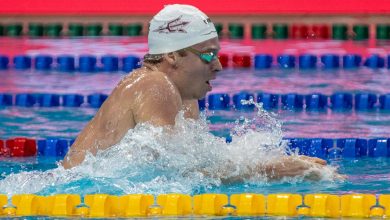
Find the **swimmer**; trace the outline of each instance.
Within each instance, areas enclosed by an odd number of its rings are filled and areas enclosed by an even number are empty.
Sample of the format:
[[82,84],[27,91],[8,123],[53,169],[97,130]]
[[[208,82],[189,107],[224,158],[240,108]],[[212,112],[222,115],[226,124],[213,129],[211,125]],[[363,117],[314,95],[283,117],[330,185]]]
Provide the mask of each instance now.
[[[99,150],[104,150],[117,143],[124,137],[128,130],[133,128],[139,123],[147,122],[156,126],[167,126],[175,124],[175,118],[179,111],[183,111],[186,118],[198,119],[199,113],[198,100],[204,98],[206,93],[212,90],[212,80],[216,79],[217,73],[223,69],[218,58],[220,47],[217,33],[213,23],[203,12],[193,6],[176,4],[167,6],[154,16],[150,23],[148,38],[149,53],[145,55],[142,67],[132,72],[119,83],[91,121],[87,124],[71,147],[63,162],[64,168],[70,168],[79,165],[84,159],[87,151],[95,155]],[[294,176],[301,175],[313,166],[326,166],[326,161],[317,158],[303,157],[299,159],[295,157],[285,157],[265,168],[258,168],[269,172],[270,179],[277,179]]]

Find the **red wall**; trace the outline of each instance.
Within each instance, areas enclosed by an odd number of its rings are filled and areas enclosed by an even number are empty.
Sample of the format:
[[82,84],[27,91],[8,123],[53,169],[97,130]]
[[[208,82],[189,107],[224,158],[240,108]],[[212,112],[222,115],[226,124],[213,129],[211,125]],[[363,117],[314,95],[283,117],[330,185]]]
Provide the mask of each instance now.
[[160,10],[164,4],[175,3],[183,3],[195,5],[208,14],[235,14],[239,15],[250,14],[314,14],[390,14],[390,0],[233,0],[168,0],[164,1],[152,0],[0,0],[0,15],[99,15],[149,15],[154,14]]

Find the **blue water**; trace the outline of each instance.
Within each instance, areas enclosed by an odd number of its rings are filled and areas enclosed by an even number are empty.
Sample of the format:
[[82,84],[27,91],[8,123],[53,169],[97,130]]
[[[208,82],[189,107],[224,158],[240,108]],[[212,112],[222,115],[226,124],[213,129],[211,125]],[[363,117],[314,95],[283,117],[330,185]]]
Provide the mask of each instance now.
[[[357,159],[328,160],[328,163],[339,167],[339,172],[348,175],[348,179],[343,182],[331,182],[327,181],[313,182],[308,182],[304,181],[288,183],[272,182],[257,184],[246,183],[230,184],[226,184],[218,186],[201,186],[192,188],[191,192],[184,192],[193,194],[206,193],[210,192],[230,194],[246,192],[253,192],[265,194],[276,193],[298,193],[302,194],[317,193],[332,193],[336,194],[359,193],[384,194],[390,193],[390,158],[371,158],[365,157]],[[106,178],[102,177],[92,179],[84,178],[68,184],[60,184],[56,186],[48,186],[36,193],[44,195],[63,193],[91,194],[95,193],[126,194],[129,192],[119,187],[115,188],[109,183],[112,178],[108,177]],[[1,178],[2,179],[12,173],[19,173],[22,171],[44,171],[53,169],[57,167],[56,162],[59,158],[49,158],[35,157],[33,158],[10,159],[3,158],[0,164],[0,169],[2,173]],[[173,192],[179,192],[176,188],[170,191],[166,189],[166,193]],[[23,184],[24,182],[14,183],[17,184]],[[155,193],[153,190],[149,192]],[[143,190],[141,192],[148,192]],[[6,194],[8,192],[1,192]]]
[[[222,92],[233,94],[240,91],[282,93],[293,93],[308,94],[318,92],[328,95],[338,91],[355,92],[372,92],[376,94],[383,94],[388,92],[388,85],[390,74],[388,70],[372,70],[364,68],[352,71],[326,71],[320,70],[301,72],[295,70],[289,71],[274,69],[265,71],[243,70],[226,70],[221,73],[213,84],[213,93]],[[368,193],[390,193],[390,158],[377,158],[363,157],[355,159],[348,159],[328,160],[329,164],[339,167],[339,172],[348,175],[348,179],[344,181],[331,181],[309,182],[301,181],[224,184],[207,184],[192,188],[185,193],[219,192],[229,194],[242,192],[273,193],[286,192],[306,194],[306,193],[323,192],[340,194],[353,192]],[[363,138],[390,137],[390,113],[375,110],[364,112],[349,111],[345,112],[333,112],[329,110],[319,112],[272,110],[276,114],[276,118],[282,122],[283,137]],[[0,138],[4,139],[20,136],[38,139],[53,137],[71,139],[75,138],[85,124],[93,117],[97,109],[87,107],[73,108],[56,107],[52,108],[45,108],[1,107],[0,112]],[[46,73],[28,71],[22,72],[15,72],[11,71],[0,72],[0,84],[1,92],[19,93],[24,92],[36,93],[40,92],[61,94],[70,93],[79,93],[85,95],[97,92],[108,94],[116,84],[124,75],[120,73],[104,74],[84,74],[76,73],[68,74],[52,72]],[[112,187],[112,179],[119,180],[115,177],[95,177],[91,178],[83,178],[67,183],[41,188],[36,192],[40,194],[63,193],[74,193],[85,194],[98,192],[103,193],[120,194],[133,192],[134,188]],[[25,172],[51,170],[57,167],[57,162],[63,158],[49,158],[36,157],[32,158],[1,158],[0,165],[1,179],[6,179],[11,173],[25,175],[21,180],[28,181],[29,177]],[[223,137],[228,135],[238,119],[255,117],[256,111],[248,112],[231,110],[227,111],[205,111],[210,130],[214,135]],[[43,181],[45,172],[38,172],[37,181]],[[139,188],[143,192],[156,192],[155,189]],[[137,186],[142,183],[142,178],[133,182]],[[179,191],[183,188],[171,187],[172,191]],[[150,182],[150,177],[144,177]]]
[[[237,70],[228,69],[221,72],[216,80],[212,82],[213,88],[212,93],[227,93],[231,96],[241,91],[274,93],[278,94],[289,93],[307,94],[314,93],[321,93],[327,95],[342,91],[354,94],[361,92],[370,92],[378,95],[388,93],[388,83],[390,79],[390,70],[385,69],[375,70],[360,68],[352,71],[340,70],[326,71],[321,69],[308,71],[288,70],[281,70],[276,68],[271,70],[257,71],[251,69]],[[363,138],[390,137],[390,112],[376,109],[369,111],[358,111],[334,112],[329,109],[320,112],[276,110],[272,110],[283,123],[284,137],[315,137],[334,138],[359,137]],[[75,138],[80,130],[92,117],[98,109],[89,108],[84,106],[79,108],[67,108],[63,107],[47,108],[0,107],[0,138],[4,139],[17,136],[23,136],[35,138],[57,137],[64,138]],[[93,74],[24,71],[9,70],[0,72],[0,92],[17,93],[48,93],[63,94],[76,93],[84,95],[95,93],[109,94],[125,73],[103,73]],[[233,122],[241,116],[247,117],[252,115],[256,112],[245,112],[232,109],[228,111],[207,111],[207,116],[211,123],[210,128],[218,134],[226,135],[231,127]]]

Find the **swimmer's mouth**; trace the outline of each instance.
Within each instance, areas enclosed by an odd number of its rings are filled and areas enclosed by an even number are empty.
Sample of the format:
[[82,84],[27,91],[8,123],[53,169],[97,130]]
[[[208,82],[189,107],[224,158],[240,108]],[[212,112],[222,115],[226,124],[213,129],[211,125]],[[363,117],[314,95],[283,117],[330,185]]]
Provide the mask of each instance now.
[[214,78],[211,79],[206,81],[206,84],[210,85],[211,83],[210,84],[211,80],[212,80],[216,79]]

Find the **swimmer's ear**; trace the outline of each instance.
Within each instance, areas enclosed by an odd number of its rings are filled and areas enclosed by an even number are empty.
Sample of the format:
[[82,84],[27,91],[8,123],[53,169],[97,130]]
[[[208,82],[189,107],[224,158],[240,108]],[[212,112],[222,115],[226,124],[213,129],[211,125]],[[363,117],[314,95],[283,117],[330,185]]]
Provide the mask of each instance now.
[[164,55],[166,60],[167,60],[167,62],[173,66],[176,66],[177,65],[178,55],[178,54],[174,52],[169,52],[171,53],[168,53]]

